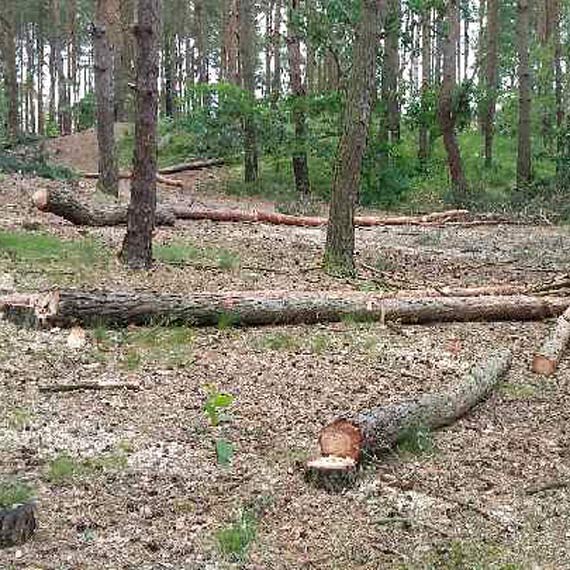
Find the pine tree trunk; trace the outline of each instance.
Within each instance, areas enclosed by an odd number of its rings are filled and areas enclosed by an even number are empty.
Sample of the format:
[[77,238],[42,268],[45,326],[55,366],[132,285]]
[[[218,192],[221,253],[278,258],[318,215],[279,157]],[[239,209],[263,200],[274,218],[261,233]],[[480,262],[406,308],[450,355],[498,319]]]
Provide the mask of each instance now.
[[38,96],[37,107],[38,129],[38,133],[41,137],[45,135],[45,121],[44,98],[44,74],[45,44],[43,34],[44,32],[42,27],[39,27],[38,30],[36,46],[38,54],[38,65],[37,69],[38,81]]
[[400,107],[398,97],[398,81],[400,70],[399,44],[401,11],[400,0],[388,0],[387,13],[385,24],[385,38],[384,60],[382,68],[382,100],[383,116],[380,131],[380,142],[392,144],[399,141],[400,135]]
[[531,166],[531,82],[529,62],[529,33],[530,23],[529,4],[528,0],[518,0],[517,7],[517,41],[518,63],[519,93],[518,151],[517,156],[517,190],[523,190],[530,184],[532,175]]
[[13,9],[11,3],[9,3],[5,12],[0,14],[1,38],[1,43],[2,57],[4,65],[3,74],[8,106],[7,115],[7,133],[9,138],[13,141],[17,139],[20,129],[17,71],[15,30]]
[[486,34],[487,46],[487,50],[485,64],[485,76],[486,90],[482,125],[484,137],[484,141],[485,163],[487,167],[491,167],[493,160],[493,149],[494,125],[498,84],[498,56],[499,22],[499,0],[487,0],[487,30]]
[[137,48],[136,73],[136,105],[135,146],[130,204],[128,210],[127,229],[121,254],[122,260],[132,269],[148,269],[152,263],[152,236],[155,224],[156,200],[157,146],[158,88],[160,12],[161,0],[138,0],[137,19],[134,30]]
[[299,195],[305,197],[310,194],[310,186],[306,147],[307,141],[307,129],[305,108],[306,104],[306,90],[303,83],[301,67],[302,59],[299,34],[296,28],[296,21],[300,7],[300,0],[290,0],[288,23],[287,21],[288,31],[287,43],[289,58],[290,84],[292,94],[294,98],[292,114],[295,132],[295,146],[292,159],[296,190]]
[[274,71],[272,85],[272,99],[274,103],[279,99],[281,92],[282,75],[281,52],[281,22],[282,0],[275,0],[275,7],[274,26],[272,38],[272,47],[274,62]]
[[129,98],[129,89],[128,85],[133,82],[133,64],[134,52],[133,37],[131,32],[131,28],[134,12],[133,0],[121,0],[120,2],[118,31],[117,36],[117,47],[115,53],[115,92],[114,96],[115,104],[115,119],[119,122],[126,122],[130,120]]
[[175,68],[174,63],[174,35],[171,31],[167,30],[164,35],[163,50],[164,74],[164,100],[165,104],[164,108],[166,117],[173,118],[175,114],[174,71]]
[[255,5],[252,0],[240,0],[240,25],[239,46],[243,88],[247,91],[250,109],[245,112],[244,121],[244,174],[246,183],[256,182],[258,175],[258,162],[257,139],[254,113],[255,97],[255,63],[256,59],[255,42],[255,16],[254,9]]
[[26,86],[28,101],[28,132],[33,133],[37,133],[35,106],[35,80],[34,80],[37,67],[36,58],[34,27],[33,24],[30,24],[26,34],[27,75]]
[[343,120],[343,129],[335,161],[331,194],[331,203],[325,253],[325,263],[332,271],[348,274],[354,274],[354,213],[360,178],[362,161],[366,148],[372,107],[375,91],[376,67],[380,3],[375,0],[362,0],[361,18],[358,24],[353,50],[352,65]]
[[92,32],[93,34],[95,83],[97,114],[97,129],[99,172],[98,189],[117,198],[119,191],[118,165],[114,133],[114,72],[113,49],[109,30],[111,26],[109,10],[112,6],[110,0],[97,0],[95,22]]
[[264,95],[267,100],[271,97],[272,81],[272,73],[271,66],[273,51],[273,22],[274,0],[268,0],[266,4],[265,17],[265,46],[264,44],[265,60]]
[[425,164],[430,155],[429,123],[426,114],[425,108],[429,94],[431,79],[431,61],[432,57],[431,50],[431,7],[427,6],[423,11],[421,16],[422,44],[422,84],[421,88],[422,106],[420,121],[418,157],[421,163]]
[[448,0],[445,24],[445,35],[443,41],[443,79],[440,90],[438,104],[438,120],[443,136],[444,145],[447,153],[449,170],[452,187],[452,195],[456,205],[464,202],[467,196],[467,182],[464,173],[460,150],[455,133],[455,114],[453,108],[453,96],[456,84],[457,54],[456,49],[458,28],[456,24],[458,16],[458,0]]

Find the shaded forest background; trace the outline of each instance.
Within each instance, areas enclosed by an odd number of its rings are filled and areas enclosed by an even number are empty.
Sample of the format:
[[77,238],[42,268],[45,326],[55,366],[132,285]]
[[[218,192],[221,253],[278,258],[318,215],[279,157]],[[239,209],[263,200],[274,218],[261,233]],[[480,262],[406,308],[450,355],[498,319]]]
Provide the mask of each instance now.
[[[479,209],[515,209],[565,218],[569,216],[567,178],[570,131],[566,112],[568,104],[569,10],[565,0],[499,1],[386,0],[380,3],[379,49],[374,107],[359,191],[360,205],[397,209],[432,209],[447,202]],[[194,158],[224,157],[232,167],[223,190],[236,194],[259,194],[282,203],[286,211],[300,194],[328,200],[334,160],[342,127],[344,100],[354,64],[353,45],[363,3],[357,1],[277,0],[254,2],[247,0],[164,0],[161,25],[159,165],[166,165]],[[46,136],[63,135],[93,127],[96,121],[93,42],[96,2],[88,0],[4,0],[0,19],[2,38],[1,136],[5,147]],[[115,121],[133,121],[134,41],[131,31],[135,12],[133,0],[106,0],[103,18],[113,49]],[[134,139],[131,131],[118,142],[121,165],[130,164]],[[457,140],[463,180],[456,177],[445,130]],[[303,186],[290,158],[307,154],[308,182]],[[65,176],[73,174],[35,165],[49,175]],[[241,156],[249,157],[249,171],[243,180]],[[8,170],[12,156],[5,152],[2,161]],[[446,59],[445,46],[452,48]]]

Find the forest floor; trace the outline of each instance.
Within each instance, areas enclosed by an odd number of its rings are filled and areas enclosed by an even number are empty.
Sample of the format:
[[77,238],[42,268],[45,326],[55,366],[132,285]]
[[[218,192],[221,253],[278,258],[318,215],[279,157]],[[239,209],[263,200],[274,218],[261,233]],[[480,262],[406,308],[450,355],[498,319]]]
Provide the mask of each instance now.
[[[530,358],[553,323],[475,323],[387,328],[377,323],[343,322],[331,325],[248,328],[131,327],[125,331],[92,329],[83,348],[69,348],[67,330],[25,330],[0,321],[0,475],[14,475],[31,482],[38,492],[39,531],[26,545],[0,551],[0,569],[210,569],[243,568],[251,570],[342,569],[570,569],[569,490],[564,487],[527,495],[527,487],[546,481],[570,482],[570,363],[563,362],[556,376],[545,380],[529,373]],[[325,229],[186,221],[156,231],[157,266],[145,276],[125,270],[116,259],[124,228],[77,228],[52,215],[38,212],[30,204],[31,192],[60,182],[6,175],[0,182],[0,291],[42,289],[59,286],[183,292],[267,289],[312,290],[369,290],[431,286],[540,282],[564,274],[570,262],[570,234],[565,227],[504,225],[476,227],[381,227],[357,230],[358,261],[376,268],[353,280],[334,279],[320,270]],[[302,465],[315,450],[319,429],[342,412],[371,407],[453,384],[465,370],[499,345],[514,351],[513,367],[498,390],[464,419],[368,466],[355,486],[338,495],[315,489],[304,481]],[[254,201],[238,203],[211,191],[224,170],[216,169],[188,174],[186,190],[159,189],[160,200],[251,208],[272,206]],[[140,390],[51,394],[38,390],[41,385],[89,382],[133,382]],[[211,426],[203,406],[211,391],[230,393],[235,398],[220,426]],[[219,465],[215,447],[221,439],[234,445],[230,465]],[[93,200],[93,182],[71,183],[78,194]]]

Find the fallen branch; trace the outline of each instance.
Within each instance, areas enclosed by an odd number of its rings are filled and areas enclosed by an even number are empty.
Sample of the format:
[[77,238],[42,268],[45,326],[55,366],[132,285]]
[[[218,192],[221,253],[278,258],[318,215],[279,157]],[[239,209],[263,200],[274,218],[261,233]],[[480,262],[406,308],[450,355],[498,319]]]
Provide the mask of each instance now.
[[[183,181],[169,178],[161,175],[162,174],[157,174],[156,177],[157,182],[161,184],[182,188],[184,188],[185,184]],[[99,179],[99,173],[92,172],[94,173],[82,173],[81,176],[86,179]],[[119,174],[119,179],[129,179],[132,177],[132,173],[127,171],[120,171]]]
[[456,385],[446,392],[426,394],[415,399],[380,407],[338,419],[321,430],[319,441],[321,457],[308,462],[307,469],[308,477],[319,484],[333,484],[346,475],[353,476],[356,465],[364,458],[376,456],[390,449],[409,431],[418,428],[433,430],[450,424],[467,413],[477,404],[486,398],[509,368],[511,361],[511,353],[507,350],[501,350],[490,354],[483,365],[475,367]]
[[570,306],[570,298],[520,296],[397,298],[373,294],[346,292],[329,293],[315,292],[264,292],[166,294],[99,291],[82,291],[70,289],[10,298],[0,304],[7,319],[37,326],[89,326],[97,323],[117,326],[142,325],[162,321],[200,326],[217,325],[221,318],[228,318],[237,326],[252,326],[276,324],[309,324],[339,321],[347,317],[357,320],[419,324],[435,322],[457,322],[513,320],[518,321],[543,319],[559,315]]
[[547,339],[538,353],[533,357],[532,370],[534,373],[548,376],[554,374],[565,350],[570,340],[570,309],[568,309],[558,319],[555,328]]
[[553,480],[529,486],[525,489],[525,493],[530,496],[546,491],[551,490],[556,490],[569,487],[570,485],[570,480]]
[[129,383],[110,383],[106,384],[96,383],[77,383],[75,384],[59,384],[43,385],[39,387],[39,391],[45,393],[56,393],[76,391],[85,391],[120,390],[122,389],[131,390],[140,390],[140,385]]
[[[53,188],[38,190],[32,197],[32,202],[39,210],[55,214],[79,226],[91,226],[95,227],[125,225],[127,218],[127,207],[118,204],[90,206],[80,203],[73,194],[66,190]],[[158,207],[155,220],[157,225],[173,226],[176,220],[175,216],[171,210]]]
[[207,159],[203,160],[197,160],[172,166],[159,169],[159,174],[172,174],[186,171],[195,170],[216,166],[220,166],[225,163],[224,159]]

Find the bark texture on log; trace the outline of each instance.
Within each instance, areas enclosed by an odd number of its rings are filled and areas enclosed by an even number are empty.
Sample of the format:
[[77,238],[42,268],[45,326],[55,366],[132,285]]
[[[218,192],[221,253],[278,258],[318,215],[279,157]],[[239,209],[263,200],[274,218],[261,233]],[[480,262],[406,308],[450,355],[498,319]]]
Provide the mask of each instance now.
[[[431,393],[397,404],[390,404],[337,419],[322,430],[318,439],[322,457],[331,456],[350,459],[357,462],[369,457],[374,457],[396,445],[401,438],[414,429],[426,429],[431,430],[449,425],[464,415],[477,404],[486,398],[509,368],[511,361],[511,353],[507,350],[499,350],[492,353],[482,365],[475,366],[461,381],[445,392]],[[318,468],[319,460],[308,463],[308,468]]]
[[187,171],[194,170],[216,166],[220,166],[225,163],[224,159],[206,159],[204,160],[198,160],[186,163],[171,166],[159,169],[158,173],[167,175]]
[[[175,187],[184,188],[185,186],[184,181],[170,178],[157,174],[156,179],[157,183]],[[99,173],[89,172],[81,173],[81,177],[87,179],[99,179]],[[118,177],[120,179],[132,179],[132,172],[122,171],[124,172],[119,172]]]
[[97,291],[82,291],[69,289],[5,300],[0,306],[9,320],[35,326],[65,326],[103,324],[115,326],[142,325],[162,320],[196,326],[217,325],[221,317],[230,317],[236,326],[252,326],[284,324],[309,324],[338,321],[346,317],[384,322],[396,321],[402,324],[421,324],[435,322],[469,322],[474,321],[537,320],[558,316],[570,306],[570,299],[522,296],[478,297],[387,298],[380,295],[353,293],[310,293],[280,292],[196,293],[186,295]]
[[538,374],[549,376],[555,373],[562,356],[570,341],[570,309],[565,311],[563,315],[558,318],[556,326],[539,351],[534,357],[532,365],[532,371]]
[[28,540],[32,537],[36,530],[35,505],[31,502],[12,509],[0,510],[0,548],[4,548],[14,546],[22,543]]
[[[32,201],[39,210],[52,213],[65,219],[78,226],[91,226],[95,227],[125,225],[127,221],[127,208],[119,204],[93,207],[80,203],[71,193],[62,189],[43,189],[33,194]],[[176,220],[174,213],[167,209],[159,208],[156,213],[156,223],[160,225],[173,226]]]

